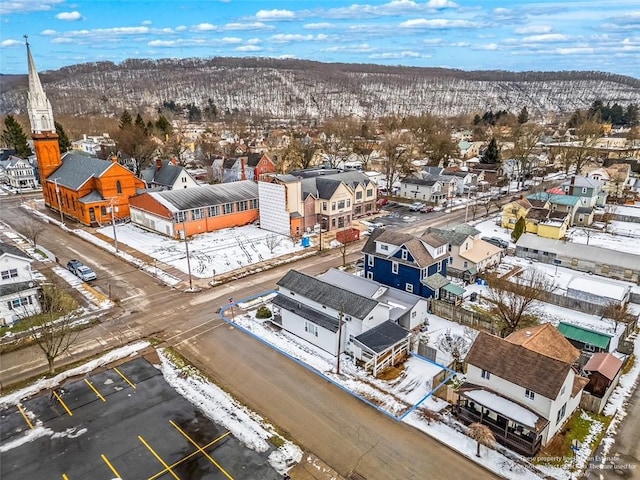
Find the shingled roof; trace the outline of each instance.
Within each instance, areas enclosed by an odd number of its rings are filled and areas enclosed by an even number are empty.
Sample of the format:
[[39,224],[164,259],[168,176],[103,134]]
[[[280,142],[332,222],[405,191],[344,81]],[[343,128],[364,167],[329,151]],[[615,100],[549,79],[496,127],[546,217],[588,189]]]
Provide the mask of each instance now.
[[[395,252],[391,250],[389,255],[383,255],[376,252],[376,242],[380,242],[394,245],[399,247],[404,246],[413,258],[416,264],[421,268],[431,265],[436,261],[431,255],[425,246],[423,241],[431,245],[430,239],[438,243],[432,246],[437,247],[445,244],[440,238],[433,238],[424,235],[421,239],[410,234],[400,232],[390,229],[375,229],[373,233],[363,248],[363,252],[384,257],[385,258],[391,258]],[[402,262],[399,258],[394,260]]]
[[378,304],[376,301],[352,292],[344,290],[331,284],[322,281],[316,278],[294,270],[290,270],[286,275],[277,282],[278,286],[289,290],[300,296],[331,308],[337,310],[343,309],[344,314],[359,319],[365,318]]
[[531,350],[523,346],[480,331],[466,357],[467,363],[481,369],[485,370],[498,377],[550,399],[556,399],[572,367],[571,364]]
[[182,166],[175,165],[171,162],[167,160],[162,160],[160,169],[155,162],[150,166],[141,172],[141,176],[149,185],[154,184],[166,187],[172,186],[183,170]]
[[4,254],[9,254],[31,260],[31,258],[22,251],[16,247],[12,245],[7,244],[3,242],[0,242],[0,256]]
[[84,184],[93,177],[99,177],[110,168],[114,165],[113,162],[75,153],[68,153],[63,156],[63,164],[52,174],[48,180],[55,181],[60,185],[76,191]]
[[562,333],[550,323],[544,323],[544,324],[523,329],[514,332],[505,338],[506,341],[514,344],[523,346],[528,349],[561,361],[572,364],[580,357],[580,351],[572,345]]

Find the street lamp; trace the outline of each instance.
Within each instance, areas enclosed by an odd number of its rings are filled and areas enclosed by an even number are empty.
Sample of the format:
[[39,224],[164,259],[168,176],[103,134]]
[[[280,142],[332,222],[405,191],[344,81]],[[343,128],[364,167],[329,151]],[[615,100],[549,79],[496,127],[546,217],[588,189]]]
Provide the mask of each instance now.
[[188,237],[186,231],[186,216],[187,212],[184,212],[183,220],[182,222],[183,226],[183,230],[180,232],[182,237],[185,241],[186,256],[187,262],[189,281],[189,290],[192,290],[192,277],[190,263],[188,243]]
[[61,200],[60,189],[58,185],[58,179],[57,177],[53,179],[55,186],[56,197],[62,225],[64,226],[64,219]]
[[117,235],[116,230],[115,217],[114,213],[119,211],[119,207],[118,206],[114,206],[114,202],[115,201],[111,200],[111,205],[112,206],[108,207],[108,211],[111,215],[112,226],[113,228],[114,241],[115,251],[119,253]]

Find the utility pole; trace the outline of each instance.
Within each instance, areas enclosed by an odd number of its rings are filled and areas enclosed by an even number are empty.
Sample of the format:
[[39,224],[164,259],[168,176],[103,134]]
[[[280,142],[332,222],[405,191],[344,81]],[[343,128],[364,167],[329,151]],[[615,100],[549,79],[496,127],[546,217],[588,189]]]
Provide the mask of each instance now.
[[114,240],[115,251],[119,253],[117,236],[116,232],[115,215],[116,206],[114,206],[114,199],[111,199],[110,203],[111,203],[110,207],[111,218],[113,230]]
[[183,228],[182,232],[185,242],[186,254],[188,270],[189,282],[189,290],[192,290],[192,277],[190,263],[188,244],[188,237],[186,233],[186,212],[184,212],[183,221]]
[[337,365],[337,373],[339,376],[340,372],[340,361],[342,337],[343,318],[344,312],[344,305],[340,306],[338,321],[339,319],[338,340]]
[[59,211],[62,225],[66,225],[64,223],[64,218],[62,208],[61,198],[60,191],[58,184],[58,179],[57,177],[53,179],[55,184],[55,189],[58,206]]

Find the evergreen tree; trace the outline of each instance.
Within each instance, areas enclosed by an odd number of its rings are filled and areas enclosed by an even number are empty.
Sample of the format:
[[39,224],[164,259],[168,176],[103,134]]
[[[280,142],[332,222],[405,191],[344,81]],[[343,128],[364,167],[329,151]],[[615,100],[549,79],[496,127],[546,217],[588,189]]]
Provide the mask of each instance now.
[[4,144],[16,151],[16,156],[23,158],[26,158],[32,154],[32,151],[27,142],[27,137],[19,123],[15,119],[12,115],[8,115],[5,120],[5,128],[0,138]]
[[59,138],[58,140],[60,152],[64,153],[70,150],[72,146],[70,141],[68,137],[61,124],[56,121],[54,121],[55,128]]
[[519,114],[517,118],[518,123],[521,124],[527,123],[529,119],[529,115],[526,107],[527,106],[523,107]]
[[487,147],[482,155],[482,162],[484,163],[493,164],[500,163],[500,151],[495,137],[492,137]]
[[526,222],[524,217],[520,217],[517,221],[514,227],[514,229],[511,235],[512,238],[514,242],[517,242],[518,240],[525,231],[526,226]]
[[119,127],[121,130],[126,128],[132,125],[133,121],[131,114],[126,110],[125,109],[121,115],[119,123]]
[[164,115],[160,115],[156,122],[155,123],[155,128],[160,132],[165,135],[169,135],[172,131],[172,127],[170,123]]

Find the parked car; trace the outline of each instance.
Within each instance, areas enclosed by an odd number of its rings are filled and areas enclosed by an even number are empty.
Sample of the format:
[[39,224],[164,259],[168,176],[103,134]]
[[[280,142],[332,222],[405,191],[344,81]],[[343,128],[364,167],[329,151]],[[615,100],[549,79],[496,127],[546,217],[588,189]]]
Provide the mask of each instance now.
[[82,280],[85,281],[89,281],[96,280],[97,276],[93,270],[78,260],[72,258],[67,264],[67,269]]
[[426,205],[428,206],[423,206],[420,210],[421,213],[429,213],[434,211],[434,207],[430,206]]
[[482,237],[481,239],[496,246],[504,249],[508,248],[509,244],[510,243],[498,237]]
[[376,203],[377,206],[380,207],[381,207],[388,204],[389,202],[387,198],[379,198]]
[[415,202],[410,205],[409,208],[410,211],[417,212],[421,210],[425,205],[423,203],[419,202]]

